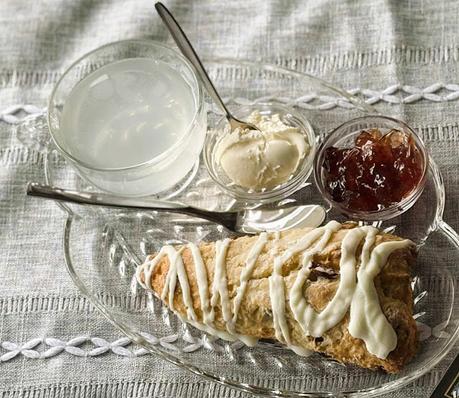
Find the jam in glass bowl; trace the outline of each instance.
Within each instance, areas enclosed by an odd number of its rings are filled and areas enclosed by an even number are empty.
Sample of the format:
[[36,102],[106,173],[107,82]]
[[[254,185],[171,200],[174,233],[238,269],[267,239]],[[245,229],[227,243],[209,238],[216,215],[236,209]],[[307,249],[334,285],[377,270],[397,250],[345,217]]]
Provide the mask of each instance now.
[[317,186],[325,199],[342,213],[350,218],[369,221],[384,220],[397,216],[410,208],[421,194],[424,188],[428,166],[428,157],[424,144],[412,129],[404,122],[386,116],[364,116],[349,121],[336,128],[324,141],[317,152],[314,169]]

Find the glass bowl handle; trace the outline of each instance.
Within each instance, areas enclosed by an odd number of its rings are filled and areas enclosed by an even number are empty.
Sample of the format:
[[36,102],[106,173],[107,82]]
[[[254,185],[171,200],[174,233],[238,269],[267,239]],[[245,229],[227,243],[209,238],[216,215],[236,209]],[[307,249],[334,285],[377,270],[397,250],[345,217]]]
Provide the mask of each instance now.
[[15,126],[15,134],[19,141],[27,147],[38,151],[42,153],[46,152],[51,141],[51,137],[49,132],[47,120],[47,110],[43,109],[41,112],[32,114],[25,117]]

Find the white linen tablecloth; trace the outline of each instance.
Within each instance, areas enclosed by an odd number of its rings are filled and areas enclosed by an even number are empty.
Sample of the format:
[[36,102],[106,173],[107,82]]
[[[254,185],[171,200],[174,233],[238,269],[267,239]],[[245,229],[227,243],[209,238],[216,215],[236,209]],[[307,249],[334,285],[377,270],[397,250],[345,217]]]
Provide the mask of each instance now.
[[[28,112],[44,107],[55,82],[68,65],[83,54],[105,43],[128,38],[146,38],[173,43],[156,14],[151,0],[1,0],[0,5],[0,366],[0,397],[182,397],[195,396],[234,397],[247,395],[209,382],[150,355],[135,356],[133,347],[77,292],[64,268],[61,243],[64,215],[54,204],[24,198],[24,188],[26,181],[43,181],[43,158],[38,152],[27,147],[15,134],[15,124]],[[269,62],[317,75],[347,89],[361,92],[368,102],[406,103],[405,111],[426,142],[433,156],[439,164],[446,184],[447,198],[445,218],[455,229],[459,229],[459,125],[456,116],[459,105],[458,65],[459,59],[459,4],[455,1],[390,1],[386,0],[352,1],[278,1],[274,0],[192,1],[165,1],[180,22],[203,57],[231,57]],[[430,373],[392,396],[397,397],[428,397],[452,359],[451,355]],[[441,117],[429,110],[434,105],[442,109]]]

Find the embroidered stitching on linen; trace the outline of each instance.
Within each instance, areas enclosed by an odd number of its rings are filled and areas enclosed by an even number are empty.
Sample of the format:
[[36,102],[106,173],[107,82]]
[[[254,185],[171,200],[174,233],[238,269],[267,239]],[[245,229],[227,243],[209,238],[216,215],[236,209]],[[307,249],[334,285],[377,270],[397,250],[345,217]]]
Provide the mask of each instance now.
[[[67,341],[52,337],[44,338],[34,338],[22,344],[6,341],[1,342],[0,363],[9,361],[15,358],[24,357],[28,359],[48,359],[63,353],[67,353],[74,356],[83,357],[92,357],[104,354],[113,354],[126,357],[137,357],[149,354],[148,350],[138,346],[125,336],[112,342],[100,337],[77,336]],[[245,345],[240,342],[226,343],[229,347],[224,347],[214,339],[205,335],[201,338],[192,336],[186,327],[182,337],[175,334],[159,338],[147,333],[142,333],[142,337],[151,344],[160,346],[172,352],[184,352],[188,353],[203,349],[219,352],[226,352],[232,355],[229,351],[237,351]],[[432,336],[441,339],[450,337],[449,333],[444,330],[447,326],[447,322],[443,322],[433,327],[417,321],[420,341],[425,340]]]
[[[424,88],[420,88],[412,86],[398,84],[392,85],[383,90],[366,89],[356,88],[348,90],[349,94],[361,97],[367,104],[372,105],[381,102],[392,104],[410,104],[421,100],[425,100],[433,102],[444,102],[455,101],[459,99],[459,84],[450,84],[436,83]],[[337,107],[346,108],[354,108],[353,104],[343,98],[323,95],[310,94],[304,96],[293,98],[281,97],[274,95],[267,97],[262,97],[252,100],[241,98],[225,98],[226,102],[233,102],[242,105],[264,102],[275,99],[290,106],[294,106],[305,109],[324,110],[332,109]],[[10,124],[16,124],[21,122],[26,116],[40,114],[46,110],[31,104],[16,104],[8,107],[0,112],[0,120]]]

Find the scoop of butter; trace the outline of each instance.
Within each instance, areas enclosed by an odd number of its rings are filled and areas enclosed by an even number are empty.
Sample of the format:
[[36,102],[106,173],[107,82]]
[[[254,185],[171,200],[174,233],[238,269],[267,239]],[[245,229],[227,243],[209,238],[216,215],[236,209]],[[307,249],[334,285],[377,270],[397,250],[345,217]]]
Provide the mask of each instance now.
[[255,110],[246,120],[250,123],[256,125],[261,131],[238,129],[224,136],[217,146],[216,151],[216,159],[228,177],[236,184],[245,188],[257,190],[270,189],[285,182],[297,169],[301,161],[308,153],[310,149],[309,144],[299,128],[286,125],[280,119],[279,115],[263,116]]

